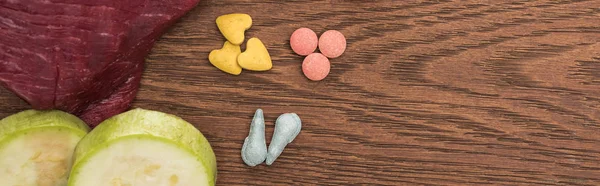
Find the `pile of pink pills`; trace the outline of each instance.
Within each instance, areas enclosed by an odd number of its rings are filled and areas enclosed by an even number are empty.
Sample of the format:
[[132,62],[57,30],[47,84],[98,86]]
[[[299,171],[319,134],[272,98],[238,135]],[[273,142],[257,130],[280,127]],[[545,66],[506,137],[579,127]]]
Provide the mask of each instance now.
[[[319,38],[315,32],[308,28],[300,28],[293,32],[290,38],[290,46],[295,53],[302,56],[306,56],[302,64],[302,71],[307,78],[314,81],[319,81],[325,78],[329,74],[331,66],[330,63],[329,58],[336,58],[342,55],[346,48],[346,41],[345,37],[341,32],[334,30],[325,31]],[[320,53],[315,51],[318,47]]]

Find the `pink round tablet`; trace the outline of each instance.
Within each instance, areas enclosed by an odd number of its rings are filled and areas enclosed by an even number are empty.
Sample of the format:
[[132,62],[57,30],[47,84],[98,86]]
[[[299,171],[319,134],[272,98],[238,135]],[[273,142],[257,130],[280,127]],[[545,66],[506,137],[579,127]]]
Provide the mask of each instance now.
[[290,38],[290,44],[293,51],[299,55],[305,56],[310,54],[314,52],[316,49],[318,45],[318,38],[315,32],[308,28],[300,28],[295,31],[292,34]]
[[330,63],[328,58],[322,54],[320,53],[313,53],[305,57],[305,58],[302,64],[302,69],[305,76],[309,79],[315,81],[319,81],[323,79],[329,74],[330,70]]
[[346,48],[346,41],[345,37],[341,32],[334,30],[329,30],[325,32],[320,36],[318,46],[321,53],[327,57],[331,58],[335,58],[341,56],[344,52]]

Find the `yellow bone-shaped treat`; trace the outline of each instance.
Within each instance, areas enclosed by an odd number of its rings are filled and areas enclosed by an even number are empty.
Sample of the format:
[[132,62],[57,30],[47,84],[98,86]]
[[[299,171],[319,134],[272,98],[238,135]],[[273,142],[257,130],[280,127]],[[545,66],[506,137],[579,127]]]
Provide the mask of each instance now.
[[244,69],[255,71],[264,71],[272,69],[272,63],[271,58],[266,48],[262,42],[257,38],[250,38],[246,45],[246,50],[238,56],[237,61],[240,66]]
[[248,30],[252,25],[252,18],[247,14],[235,13],[233,14],[228,14],[217,17],[216,23],[220,31],[225,38],[230,42],[235,45],[241,45],[243,42],[245,37],[244,35],[246,30]]
[[232,44],[226,40],[222,48],[210,51],[209,58],[210,63],[219,69],[227,73],[235,75],[239,75],[243,69],[238,65],[237,60],[238,56],[241,52],[240,46]]

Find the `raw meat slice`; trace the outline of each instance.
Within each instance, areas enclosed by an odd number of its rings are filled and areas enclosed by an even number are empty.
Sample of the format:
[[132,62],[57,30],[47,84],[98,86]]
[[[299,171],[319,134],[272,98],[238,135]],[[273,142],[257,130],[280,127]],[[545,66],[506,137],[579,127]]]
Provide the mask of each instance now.
[[181,17],[197,5],[199,0],[34,0],[0,0],[0,84],[26,101],[35,109],[59,109],[77,115],[92,127],[104,120],[128,109],[137,92],[143,69],[145,58],[158,38]]

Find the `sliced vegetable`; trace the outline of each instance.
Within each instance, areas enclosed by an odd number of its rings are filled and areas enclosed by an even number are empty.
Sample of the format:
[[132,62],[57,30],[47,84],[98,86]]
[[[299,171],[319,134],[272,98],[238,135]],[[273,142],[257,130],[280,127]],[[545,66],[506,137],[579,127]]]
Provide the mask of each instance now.
[[0,181],[1,185],[52,186],[61,186],[66,185],[69,173],[72,163],[72,155],[77,144],[84,135],[90,130],[85,123],[73,115],[60,111],[48,111],[26,110],[0,120]]
[[122,185],[165,186],[188,186],[215,185],[217,171],[215,154],[206,138],[191,124],[176,116],[155,111],[140,109],[133,110],[117,115],[103,122],[81,140],[75,151],[74,166],[69,179],[69,186],[105,186]]

